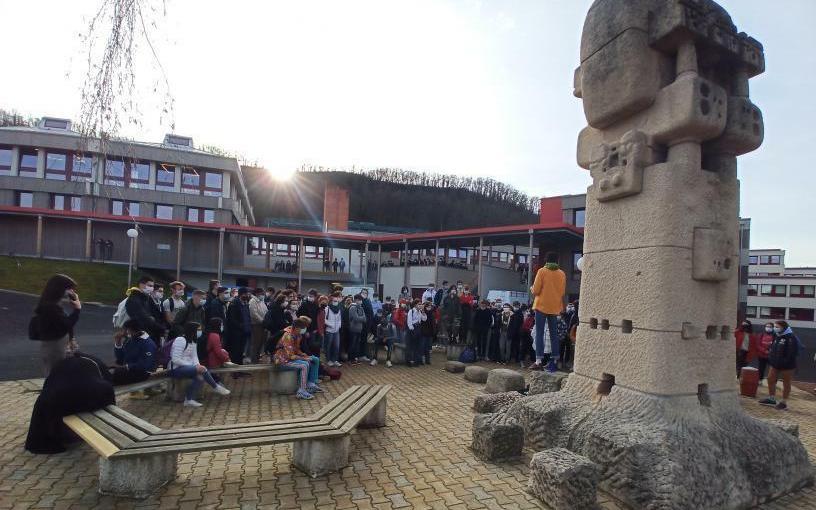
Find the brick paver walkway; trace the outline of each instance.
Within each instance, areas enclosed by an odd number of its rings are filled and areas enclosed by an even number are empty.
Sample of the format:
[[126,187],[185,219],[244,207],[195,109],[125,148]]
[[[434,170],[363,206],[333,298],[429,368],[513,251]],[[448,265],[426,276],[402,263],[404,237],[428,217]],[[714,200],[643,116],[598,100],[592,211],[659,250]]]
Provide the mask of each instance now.
[[[161,427],[200,426],[302,416],[312,413],[352,384],[394,384],[388,403],[388,425],[385,429],[359,430],[352,438],[350,465],[341,472],[313,480],[291,467],[291,448],[287,445],[249,448],[181,455],[177,480],[145,500],[125,500],[97,494],[97,455],[84,443],[61,455],[31,455],[22,449],[35,396],[30,385],[15,381],[0,384],[0,508],[167,508],[301,508],[308,509],[381,508],[511,509],[546,508],[525,491],[531,451],[517,461],[498,464],[484,463],[469,452],[472,400],[483,386],[464,381],[462,376],[441,371],[442,358],[437,356],[435,366],[419,368],[371,366],[345,367],[342,381],[324,383],[328,391],[309,403],[289,397],[268,395],[266,379],[262,374],[238,381],[226,380],[234,394],[223,399],[207,391],[202,409],[188,409],[157,397],[146,402],[120,398],[119,406]],[[787,418],[799,422],[801,436],[816,463],[816,397],[797,390],[786,414],[760,406],[750,399],[744,399],[745,409],[758,416]],[[773,503],[768,508],[816,509],[816,490],[811,488]],[[619,508],[610,498],[602,496],[601,505],[607,509]]]

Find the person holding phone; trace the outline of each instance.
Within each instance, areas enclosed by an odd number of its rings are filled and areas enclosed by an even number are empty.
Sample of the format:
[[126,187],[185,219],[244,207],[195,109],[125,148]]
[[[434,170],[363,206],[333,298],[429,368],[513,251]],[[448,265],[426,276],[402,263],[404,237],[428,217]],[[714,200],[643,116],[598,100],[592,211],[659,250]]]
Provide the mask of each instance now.
[[[75,281],[66,275],[56,274],[50,278],[46,284],[29,325],[29,338],[40,342],[40,354],[43,366],[44,376],[47,377],[56,363],[65,358],[66,352],[76,352],[79,346],[74,335],[74,327],[78,321],[82,305],[76,290],[77,286]],[[71,313],[66,313],[66,309]]]

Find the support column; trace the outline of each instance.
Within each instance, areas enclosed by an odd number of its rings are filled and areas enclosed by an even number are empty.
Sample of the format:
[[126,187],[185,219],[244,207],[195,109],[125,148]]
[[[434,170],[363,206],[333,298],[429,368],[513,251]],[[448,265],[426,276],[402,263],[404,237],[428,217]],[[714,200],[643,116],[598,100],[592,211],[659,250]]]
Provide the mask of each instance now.
[[491,245],[488,246],[487,260],[487,264],[488,266],[492,266],[492,251],[493,246]]
[[86,228],[85,251],[85,258],[90,262],[93,258],[92,228],[92,220],[88,219],[86,222]]
[[438,260],[439,256],[438,251],[439,253],[439,241],[438,238],[435,242],[434,257],[434,286],[439,285],[439,277],[438,279],[439,269]]
[[218,253],[217,266],[217,279],[222,282],[223,270],[223,256],[224,242],[225,230],[223,227],[219,229]]
[[261,247],[265,241],[266,245],[266,253],[265,268],[268,273],[271,269],[271,257],[272,247],[270,242],[268,238],[263,238],[261,241]]
[[361,259],[361,267],[363,275],[363,286],[367,286],[368,269],[369,259],[368,254],[369,256],[369,242],[365,242],[364,255]]
[[37,219],[36,244],[36,257],[43,257],[43,216],[38,214]]
[[12,159],[11,161],[10,176],[19,176],[19,169],[20,149],[18,146],[14,146],[11,151],[11,155]]
[[529,231],[529,248],[527,262],[528,269],[527,282],[527,286],[528,288],[532,286],[532,260],[533,256],[534,234],[531,228]]
[[352,267],[353,263],[352,254],[352,250],[350,247],[348,250],[348,257],[347,266],[349,270],[350,271],[348,272],[353,274],[353,269]]
[[177,250],[176,273],[176,281],[181,281],[181,269],[182,259],[183,237],[183,227],[178,227],[177,240]]
[[304,256],[303,258],[304,250],[304,239],[301,237],[299,240],[298,252],[297,254],[298,274],[297,291],[302,294],[302,280],[303,264]]
[[[381,258],[382,250],[382,245],[378,243],[378,250],[377,267],[376,271],[377,271],[376,281],[377,285],[376,291],[379,293],[380,292],[381,278],[381,272],[382,256]],[[383,302],[384,300],[384,296],[381,295],[380,297]]]
[[483,270],[482,272],[483,264],[483,259],[482,255],[483,245],[483,239],[480,235],[479,239],[478,258],[477,256],[478,264],[478,271],[477,284],[479,296],[486,299],[486,295],[483,291],[482,282],[482,278]]
[[37,149],[37,164],[35,177],[41,179],[45,177],[46,157],[46,153],[45,149]]
[[407,239],[404,243],[404,269],[403,286],[409,287],[409,252]]

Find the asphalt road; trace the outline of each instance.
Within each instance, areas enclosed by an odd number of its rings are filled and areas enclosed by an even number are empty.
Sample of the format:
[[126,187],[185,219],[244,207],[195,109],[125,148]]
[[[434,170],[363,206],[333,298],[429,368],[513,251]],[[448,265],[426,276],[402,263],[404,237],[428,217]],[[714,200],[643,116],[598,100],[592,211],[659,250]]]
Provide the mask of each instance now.
[[[39,343],[27,339],[27,326],[37,302],[37,297],[23,295],[0,290],[0,353],[0,380],[10,380],[42,377],[41,364],[38,357]],[[115,311],[115,307],[84,304],[75,333],[81,350],[97,356],[109,362],[113,361],[112,316]],[[816,363],[812,360],[816,349],[816,343],[809,339],[803,339],[804,348],[798,359],[798,368],[795,377],[797,381],[816,382]]]
[[[42,367],[38,356],[39,342],[29,340],[27,335],[28,323],[39,298],[4,291],[0,291],[0,358],[0,380],[10,380],[42,377]],[[106,361],[113,361],[112,316],[115,312],[115,307],[84,304],[75,333],[81,350],[97,356]]]

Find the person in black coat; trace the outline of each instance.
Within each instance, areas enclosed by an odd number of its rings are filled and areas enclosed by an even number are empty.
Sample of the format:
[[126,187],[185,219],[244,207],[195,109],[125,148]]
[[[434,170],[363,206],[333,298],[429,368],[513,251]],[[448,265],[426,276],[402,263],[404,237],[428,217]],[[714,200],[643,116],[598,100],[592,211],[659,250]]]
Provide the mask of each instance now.
[[486,357],[487,353],[487,346],[490,329],[493,322],[493,312],[488,308],[489,304],[486,300],[480,302],[479,307],[473,314],[473,330],[476,341],[476,352],[477,358],[482,359]]
[[281,293],[277,295],[273,302],[269,305],[268,310],[263,322],[263,326],[270,334],[264,350],[267,354],[273,354],[276,348],[278,340],[280,339],[282,330],[287,326],[287,315],[284,311],[288,305],[287,296]]
[[523,355],[520,348],[521,336],[521,332],[524,320],[524,317],[520,302],[514,300],[513,305],[513,310],[508,327],[507,335],[510,346],[510,358],[517,363],[521,363],[521,359]]
[[77,352],[55,364],[43,385],[43,389],[35,403],[24,448],[33,454],[52,454],[66,451],[65,444],[76,440],[76,436],[64,424],[61,418],[77,413],[94,411],[116,403],[108,367],[99,359],[87,354]]
[[148,276],[142,276],[138,281],[138,292],[132,289],[128,291],[129,295],[125,305],[125,309],[130,320],[136,320],[141,330],[146,332],[153,338],[160,338],[164,336],[165,332],[165,328],[158,322],[154,313],[154,306],[152,296],[154,289],[154,280]]
[[243,364],[243,356],[245,347],[251,336],[252,328],[250,313],[248,304],[251,298],[251,294],[248,288],[242,287],[238,291],[238,296],[232,300],[226,312],[226,321],[224,324],[224,339],[225,347],[229,354],[232,362],[238,364]]
[[220,286],[215,289],[216,293],[214,297],[208,300],[205,304],[205,322],[208,323],[211,318],[219,318],[224,322],[226,328],[226,313],[230,297],[228,289],[226,287]]
[[[77,286],[73,279],[65,275],[58,274],[51,277],[47,282],[29,325],[29,339],[40,341],[40,355],[42,360],[44,375],[48,376],[53,366],[65,357],[66,350],[75,352],[78,348],[74,333],[74,327],[79,319],[80,311],[82,306],[76,291]],[[67,303],[71,308],[71,314],[66,314],[62,306]]]

